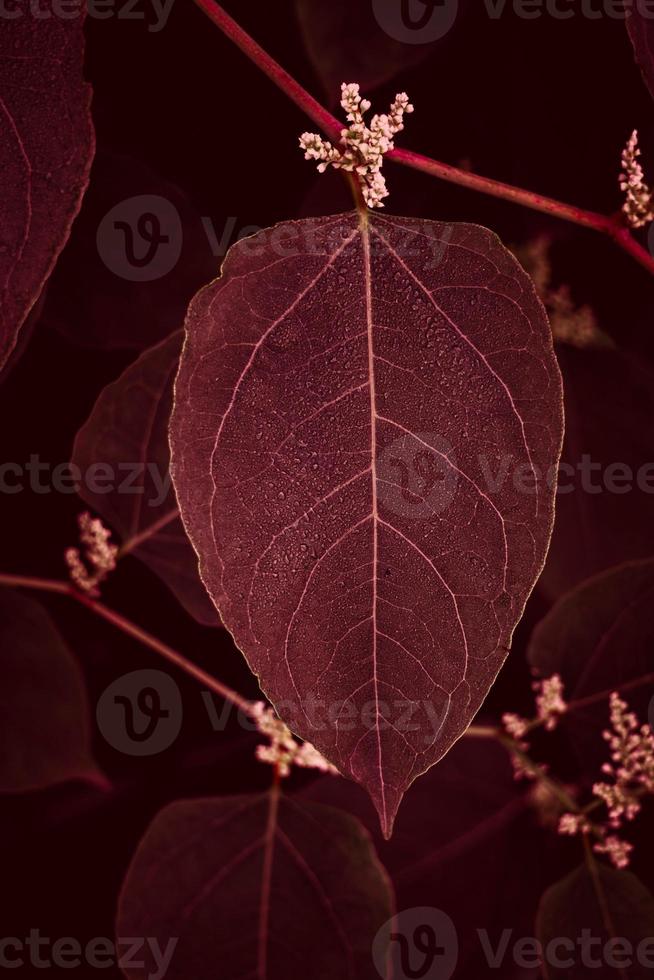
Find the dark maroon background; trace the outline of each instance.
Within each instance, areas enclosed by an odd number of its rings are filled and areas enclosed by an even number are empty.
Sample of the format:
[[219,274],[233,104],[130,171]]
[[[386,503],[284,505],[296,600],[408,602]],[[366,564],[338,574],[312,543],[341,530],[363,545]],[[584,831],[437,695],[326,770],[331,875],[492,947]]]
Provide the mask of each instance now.
[[[654,107],[637,70],[623,23],[607,19],[521,20],[509,10],[498,21],[490,20],[479,0],[467,0],[452,31],[422,65],[407,72],[376,93],[382,105],[401,87],[408,91],[416,107],[401,143],[454,164],[466,159],[476,171],[606,213],[618,208],[617,171],[619,153],[633,127],[639,127],[644,153],[654,160]],[[297,136],[307,125],[303,115],[187,0],[178,0],[163,31],[151,34],[143,22],[112,20],[88,22],[87,74],[95,89],[94,113],[99,149],[130,155],[187,192],[200,214],[212,217],[220,234],[226,217],[237,216],[237,226],[266,225],[300,214],[317,177],[297,149]],[[265,787],[270,772],[253,761],[253,738],[234,727],[219,735],[212,733],[196,684],[175,673],[184,696],[185,720],[182,735],[170,750],[154,758],[131,759],[117,753],[95,732],[96,757],[116,785],[109,795],[78,784],[1,802],[3,936],[25,936],[31,927],[52,938],[111,936],[117,891],[132,854],[150,819],[167,801],[190,795],[222,794]],[[650,277],[602,237],[504,202],[493,200],[389,164],[390,210],[402,214],[481,223],[495,229],[506,243],[519,242],[545,229],[555,235],[556,274],[573,285],[576,299],[594,304],[602,327],[625,349],[646,360],[654,353]],[[68,461],[74,436],[102,387],[117,376],[136,353],[92,350],[73,345],[47,323],[37,323],[24,355],[0,389],[3,459],[25,463],[33,452],[52,463]],[[134,559],[127,559],[105,591],[105,600],[249,696],[256,696],[256,685],[226,633],[197,627],[171,599],[165,587]],[[76,515],[82,506],[74,496],[26,492],[3,499],[0,514],[3,570],[61,577],[63,549],[76,540]],[[163,667],[156,656],[62,599],[43,599],[84,667],[92,708],[109,681],[138,667]],[[291,0],[226,2],[226,7],[311,91],[321,89],[303,49]],[[571,867],[568,844],[535,834],[533,818],[526,816],[515,833],[516,861],[528,860],[529,872],[519,904],[527,923],[542,889]],[[505,708],[531,710],[523,642],[548,605],[535,593],[517,635],[514,651],[489,699],[487,713],[496,717]],[[470,886],[502,890],[506,884],[482,877]],[[273,147],[264,159],[259,147]]]

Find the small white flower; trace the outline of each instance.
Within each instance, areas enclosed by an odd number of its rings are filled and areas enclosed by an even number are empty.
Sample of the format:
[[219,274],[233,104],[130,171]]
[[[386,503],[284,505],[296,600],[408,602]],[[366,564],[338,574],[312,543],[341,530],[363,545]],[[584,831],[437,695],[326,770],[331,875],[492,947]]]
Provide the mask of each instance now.
[[79,515],[80,540],[84,547],[83,556],[78,548],[70,548],[66,550],[65,557],[71,580],[78,589],[93,597],[98,597],[100,593],[99,586],[116,567],[119,547],[109,542],[111,534],[99,518],[92,518],[88,511]]
[[528,721],[515,713],[505,713],[502,717],[502,722],[506,732],[518,741],[522,739],[528,730]]
[[371,102],[361,98],[358,83],[343,83],[341,103],[350,125],[341,131],[341,147],[337,148],[317,134],[306,132],[300,137],[300,146],[305,152],[305,159],[318,161],[318,172],[323,172],[330,166],[358,174],[365,202],[370,208],[383,207],[383,199],[388,196],[387,186],[381,171],[384,155],[394,148],[393,137],[404,128],[404,114],[415,111],[406,93],[399,93],[392,104],[388,115],[374,115],[369,128],[362,117],[371,107]]
[[615,691],[610,697],[610,710],[611,730],[604,731],[603,735],[611,750],[612,763],[606,763],[602,768],[604,773],[611,778],[611,782],[597,782],[593,788],[593,793],[607,805],[611,827],[618,829],[624,821],[631,821],[641,810],[640,795],[654,792],[654,737],[648,725],[640,725],[635,714],[628,711],[628,706]]
[[603,853],[607,855],[616,868],[621,869],[628,867],[630,860],[630,855],[633,850],[633,845],[621,839],[614,835],[609,835],[603,841],[596,843],[593,848],[597,853]]
[[654,202],[652,190],[645,181],[643,170],[637,158],[642,154],[638,144],[638,133],[634,130],[621,156],[622,170],[619,179],[620,188],[627,195],[622,209],[631,227],[640,228],[654,220]]
[[559,674],[555,674],[548,678],[534,683],[533,688],[537,695],[536,699],[538,719],[543,722],[546,730],[551,731],[555,729],[560,715],[566,712],[567,706],[563,697],[563,682]]
[[580,833],[587,833],[590,829],[590,824],[586,817],[582,814],[568,813],[562,815],[559,821],[558,830],[559,834],[574,836]]
[[254,715],[258,730],[269,739],[270,745],[259,745],[256,750],[256,755],[259,760],[275,766],[281,777],[288,777],[293,765],[303,768],[313,768],[329,773],[338,774],[338,770],[322,756],[320,752],[309,742],[299,743],[284,723],[275,715],[274,711],[262,702],[257,702],[254,706]]

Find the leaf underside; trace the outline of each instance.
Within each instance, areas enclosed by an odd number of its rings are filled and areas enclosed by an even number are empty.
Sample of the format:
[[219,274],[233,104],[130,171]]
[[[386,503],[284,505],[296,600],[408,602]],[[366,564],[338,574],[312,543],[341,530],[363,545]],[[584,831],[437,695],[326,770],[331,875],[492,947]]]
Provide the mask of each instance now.
[[638,9],[638,5],[634,5],[634,9],[630,10],[626,19],[627,30],[634,49],[635,59],[641,70],[644,81],[653,98],[654,96],[654,23],[650,15],[645,17]]
[[[101,391],[90,415],[75,437],[72,460],[82,475],[80,495],[119,535],[123,554],[130,553],[141,560],[162,579],[191,616],[204,625],[215,626],[220,622],[198,574],[196,559],[181,522],[175,496],[169,478],[168,422],[172,404],[172,389],[182,344],[182,334],[180,330],[142,354],[112,383]],[[108,493],[105,483],[94,475],[94,467],[110,468],[114,475],[112,489]]]
[[[626,944],[635,950],[643,940],[650,940],[654,926],[654,899],[642,882],[631,872],[616,870],[594,861],[592,866],[583,865],[550,887],[541,898],[536,920],[536,933],[544,948],[555,950],[542,968],[545,978],[561,977],[565,980],[583,980],[595,976],[619,977],[623,980],[645,980],[652,975],[647,957],[622,955]],[[618,957],[609,966],[609,960],[601,955],[602,950],[614,951],[604,945],[610,940],[616,940]],[[593,938],[594,948],[588,945],[588,936]],[[626,969],[616,966],[627,962],[631,963]],[[567,948],[561,946],[562,940],[568,941]]]
[[2,678],[0,689],[0,792],[15,793],[39,789],[69,780],[88,779],[97,783],[106,782],[92,758],[90,714],[83,678],[76,662],[45,610],[32,599],[6,589],[0,589],[0,671]]
[[[337,767],[369,790],[387,836],[405,788],[439,759],[470,724],[505,659],[513,631],[543,563],[552,527],[554,495],[543,474],[557,464],[562,436],[561,384],[546,317],[529,278],[493,234],[480,227],[371,215],[365,222],[352,213],[284,224],[233,247],[219,279],[200,293],[190,306],[171,422],[172,473],[185,526],[200,558],[201,575],[223,619],[278,712],[297,734],[314,742]],[[529,493],[515,488],[515,468],[526,469],[534,482]],[[509,474],[497,488],[492,480],[503,467]]]
[[625,520],[625,492],[610,492],[609,479],[614,472],[650,473],[651,433],[654,428],[654,373],[648,365],[619,350],[577,350],[561,345],[557,352],[564,385],[566,430],[561,459],[561,482],[557,499],[556,523],[539,587],[550,599],[556,598],[595,574],[628,560],[644,559],[654,554],[654,527],[650,518],[652,498],[650,488],[637,477],[629,491],[629,520]]
[[83,11],[71,19],[63,19],[47,9],[48,3],[41,5],[39,18],[26,12],[5,22],[0,35],[0,366],[4,366],[14,348],[20,328],[35,302],[66,240],[86,186],[95,145],[90,113],[91,88],[84,83],[82,70],[84,50]]
[[378,22],[372,4],[354,5],[347,0],[330,0],[329,4],[317,4],[307,0],[296,0],[296,12],[307,53],[323,85],[327,97],[334,102],[336,93],[340,96],[341,84],[354,78],[366,92],[389,81],[402,71],[407,71],[434,52],[434,44],[408,44],[391,36]]
[[606,743],[598,734],[607,727],[609,715],[608,696],[609,691],[620,691],[638,716],[648,716],[654,677],[652,650],[654,643],[654,624],[650,613],[654,596],[654,559],[621,565],[588,579],[557,601],[533,631],[527,653],[530,664],[542,676],[561,675],[568,701],[578,702],[576,709],[566,714],[563,723],[567,731],[575,754],[592,780],[597,778],[602,764],[606,762]]
[[[373,980],[379,977],[370,952],[376,933],[392,913],[392,890],[366,833],[355,818],[329,807],[266,794],[177,802],[162,810],[148,831],[130,867],[119,901],[117,935],[155,936],[164,950],[172,936],[179,938],[165,976],[172,980],[241,980],[247,976],[284,980],[292,976],[324,980]],[[141,969],[124,969],[127,976],[135,979],[154,974],[157,963],[146,962]]]

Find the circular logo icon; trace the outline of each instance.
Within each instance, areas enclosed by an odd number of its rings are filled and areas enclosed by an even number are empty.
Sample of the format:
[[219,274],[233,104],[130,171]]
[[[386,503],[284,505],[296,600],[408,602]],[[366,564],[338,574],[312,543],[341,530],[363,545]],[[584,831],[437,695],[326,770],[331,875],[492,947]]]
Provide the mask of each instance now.
[[414,435],[405,434],[381,450],[377,463],[378,493],[379,501],[388,509],[399,516],[420,520],[428,520],[444,512],[453,501],[458,483],[458,475],[451,445],[435,433],[418,433]]
[[98,726],[105,739],[116,750],[132,756],[149,756],[164,751],[175,741],[181,729],[183,710],[180,692],[174,680],[162,671],[145,669],[129,673],[117,679],[104,691],[97,704],[96,717]]
[[372,0],[374,14],[381,28],[391,37],[400,42],[411,44],[428,44],[445,36],[453,26],[458,13],[458,0]]
[[391,976],[396,980],[449,980],[453,975],[458,959],[458,938],[454,924],[449,916],[441,910],[429,907],[417,907],[396,914],[381,927],[373,942],[372,953],[376,969],[383,978]]
[[158,195],[140,195],[125,200],[116,205],[103,218],[98,228],[96,242],[99,255],[108,269],[122,278],[136,282],[147,282],[161,278],[175,267],[181,254],[183,239],[182,225],[178,211],[170,201]]

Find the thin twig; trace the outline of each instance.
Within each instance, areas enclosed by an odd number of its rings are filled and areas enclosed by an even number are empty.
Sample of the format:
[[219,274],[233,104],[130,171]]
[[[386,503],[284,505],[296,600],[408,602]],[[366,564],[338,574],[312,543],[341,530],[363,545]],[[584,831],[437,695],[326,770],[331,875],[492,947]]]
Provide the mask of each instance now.
[[[635,239],[619,213],[609,216],[586,210],[531,191],[478,175],[408,150],[397,148],[387,154],[388,159],[447,181],[481,193],[503,199],[607,235],[624,251],[654,275],[654,256]],[[287,72],[214,0],[195,0],[196,4],[222,32],[287,95],[301,109],[309,116],[332,141],[339,142],[343,124],[317,101]]]
[[94,599],[76,590],[67,581],[48,580],[14,575],[0,574],[0,585],[12,588],[26,588],[66,595],[114,626],[159,654],[171,663],[235,706],[248,716],[255,717],[253,704],[233,690],[197,666],[178,652],[120,614]]
[[[66,581],[5,574],[0,574],[0,586],[12,588],[24,588],[64,595],[74,600],[125,633],[157,652],[171,663],[237,707],[250,717],[255,717],[253,704],[187,659],[181,654],[120,614],[94,599],[76,590]],[[496,737],[498,730],[488,727],[470,726],[466,732],[466,736],[491,738]]]

